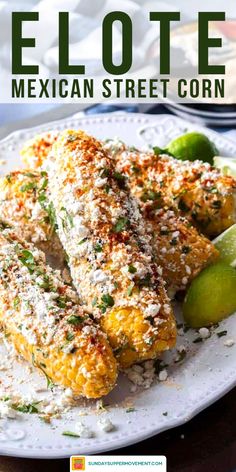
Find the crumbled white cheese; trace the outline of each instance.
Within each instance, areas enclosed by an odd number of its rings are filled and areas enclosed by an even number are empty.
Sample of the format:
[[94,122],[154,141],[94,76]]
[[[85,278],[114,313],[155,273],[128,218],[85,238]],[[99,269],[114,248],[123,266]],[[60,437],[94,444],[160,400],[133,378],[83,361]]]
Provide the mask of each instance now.
[[145,314],[149,316],[154,317],[159,313],[161,306],[160,304],[150,304],[145,310]]
[[224,346],[228,347],[232,347],[235,343],[236,342],[232,339],[230,338],[226,340],[225,340],[223,344],[224,344]]
[[113,430],[114,430],[114,425],[109,418],[102,418],[97,421],[97,424],[101,430],[105,432],[109,432]]
[[210,330],[207,328],[204,327],[200,328],[198,332],[199,332],[199,334],[202,339],[206,339],[210,337]]
[[98,269],[94,271],[90,274],[90,279],[92,283],[97,284],[103,283],[109,279],[109,277],[103,270],[99,269]]
[[99,177],[96,179],[95,179],[94,183],[95,187],[96,187],[100,188],[105,186],[107,183],[107,178],[103,178]]
[[85,438],[92,438],[94,435],[92,431],[89,427],[85,425],[81,422],[79,422],[75,424],[75,429],[79,435],[80,437]]
[[162,369],[164,370],[161,370],[158,376],[159,381],[166,381],[168,377],[168,374],[166,369]]
[[4,419],[5,418],[15,419],[17,416],[17,412],[7,403],[9,402],[0,401],[0,418]]

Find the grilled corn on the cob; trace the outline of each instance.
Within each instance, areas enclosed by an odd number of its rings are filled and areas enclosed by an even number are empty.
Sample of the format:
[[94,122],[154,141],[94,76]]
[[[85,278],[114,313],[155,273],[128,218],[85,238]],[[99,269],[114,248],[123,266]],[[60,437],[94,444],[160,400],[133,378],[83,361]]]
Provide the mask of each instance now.
[[[144,192],[140,191],[140,179],[142,179],[142,168],[135,168],[133,165],[132,174],[130,171],[129,160],[124,165],[120,167],[121,178],[128,177],[127,184],[131,183],[130,188],[134,195],[139,198],[142,209],[147,222],[152,225],[153,235],[153,245],[155,250],[157,263],[163,268],[163,278],[167,283],[168,291],[172,296],[177,290],[184,289],[201,270],[217,258],[218,253],[209,240],[202,235],[198,234],[197,230],[183,217],[176,215],[170,210],[164,211],[156,209],[153,213],[153,203],[151,199],[156,195],[154,191],[149,193],[149,200],[145,198],[140,198]],[[46,136],[46,146],[44,143],[44,135],[36,136],[35,141],[25,145],[25,154],[27,158],[27,151],[30,159],[26,163],[30,163],[32,150],[36,153],[34,162],[43,165],[42,154],[45,160],[50,150],[49,142],[52,146],[55,141],[55,133],[50,137],[49,133]],[[123,143],[110,141],[105,146],[109,149],[118,165],[123,162],[121,158],[124,147]],[[125,152],[128,157],[131,153]],[[40,143],[39,148],[37,143]]]
[[129,176],[129,185],[132,191],[144,204],[148,203],[154,211],[159,208],[168,208],[189,219],[201,232],[210,237],[216,236],[236,222],[236,182],[234,178],[222,174],[220,170],[200,161],[181,161],[166,155],[156,155],[152,152],[141,152],[135,149],[128,148],[121,142],[107,141],[105,146],[112,154],[119,170]]
[[24,239],[35,244],[39,248],[46,252],[48,255],[56,257],[58,262],[63,262],[63,250],[60,242],[55,230],[55,220],[52,206],[47,200],[46,193],[48,182],[46,173],[42,171],[26,170],[15,171],[0,179],[0,211],[1,219],[6,224],[14,227],[15,231]]
[[0,230],[0,299],[1,303],[0,316],[0,322],[9,340],[20,354],[27,360],[31,362],[42,371],[50,382],[71,388],[74,394],[84,396],[88,398],[97,398],[107,394],[114,386],[117,374],[116,362],[105,336],[78,304],[77,295],[69,286],[64,283],[57,272],[46,266],[43,253],[32,245],[18,239],[13,230]]
[[134,362],[156,357],[159,353],[173,346],[176,338],[176,329],[171,307],[161,278],[158,274],[159,268],[153,261],[153,256],[150,244],[151,237],[145,232],[145,223],[141,217],[136,201],[123,189],[112,160],[98,141],[82,132],[66,131],[59,136],[58,141],[54,144],[48,166],[50,198],[54,205],[60,239],[67,254],[72,278],[81,298],[99,321],[117,355],[122,366],[128,366]]

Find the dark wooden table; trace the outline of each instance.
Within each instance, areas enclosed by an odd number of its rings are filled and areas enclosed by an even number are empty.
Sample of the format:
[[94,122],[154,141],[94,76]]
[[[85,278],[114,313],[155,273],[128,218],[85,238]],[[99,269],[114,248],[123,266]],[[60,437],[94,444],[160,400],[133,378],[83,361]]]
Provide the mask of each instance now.
[[[161,434],[143,442],[129,447],[111,452],[114,454],[136,454],[134,455],[157,454],[166,455],[168,463],[168,472],[236,472],[236,389],[234,389],[222,399],[183,426],[176,428]],[[69,472],[69,460],[31,460],[0,457],[0,472],[42,472],[43,469],[47,472]]]

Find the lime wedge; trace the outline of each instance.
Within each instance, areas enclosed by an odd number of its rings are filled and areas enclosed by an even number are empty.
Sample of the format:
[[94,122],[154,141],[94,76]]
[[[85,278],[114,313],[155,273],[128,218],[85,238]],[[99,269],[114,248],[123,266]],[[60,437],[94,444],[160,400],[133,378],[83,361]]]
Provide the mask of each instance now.
[[214,166],[220,169],[224,175],[230,175],[236,178],[236,158],[226,157],[217,156],[215,157],[214,158]]
[[186,323],[193,328],[198,328],[208,326],[217,323],[232,314],[236,311],[236,270],[223,262],[218,262],[205,269],[194,279],[189,288],[184,301],[183,308],[183,315]]
[[214,238],[213,243],[220,253],[220,260],[232,266],[232,267],[236,267],[236,224],[235,224],[221,234],[215,239]]
[[175,139],[169,143],[166,149],[169,153],[178,159],[182,160],[186,160],[193,161],[198,159],[208,163],[213,164],[213,157],[217,155],[218,151],[213,142],[210,141],[207,136],[201,133],[196,132],[192,132],[183,135]]

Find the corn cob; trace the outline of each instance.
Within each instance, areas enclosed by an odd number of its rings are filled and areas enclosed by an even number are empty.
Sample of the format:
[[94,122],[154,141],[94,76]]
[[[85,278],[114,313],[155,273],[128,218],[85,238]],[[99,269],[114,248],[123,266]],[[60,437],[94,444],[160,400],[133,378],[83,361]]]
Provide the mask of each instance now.
[[13,230],[0,230],[0,267],[1,271],[0,284],[0,297],[1,303],[0,322],[8,339],[25,359],[31,362],[44,373],[49,383],[55,383],[72,389],[74,395],[80,395],[90,398],[97,398],[107,394],[114,386],[117,374],[116,362],[105,336],[77,303],[77,295],[69,286],[64,284],[58,273],[45,265],[44,254],[32,245],[18,239]]
[[63,249],[55,231],[54,232],[55,220],[52,206],[47,200],[46,194],[47,186],[47,175],[44,171],[25,170],[21,171],[15,171],[0,179],[0,209],[1,219],[6,224],[14,227],[14,230],[24,239],[35,244],[39,248],[49,255],[57,259],[58,266],[63,263],[64,257]]
[[143,204],[147,203],[154,211],[159,208],[166,208],[171,209],[190,220],[202,233],[209,237],[216,236],[232,225],[236,220],[235,202],[236,182],[234,178],[222,174],[220,170],[200,161],[181,161],[166,155],[157,155],[152,152],[141,152],[132,148],[127,148],[122,142],[110,140],[104,146],[111,152],[115,160],[117,168],[129,176],[129,184],[131,189]]
[[128,366],[134,362],[156,357],[161,352],[173,346],[176,338],[176,329],[172,310],[161,278],[158,274],[159,268],[153,261],[153,256],[150,244],[151,236],[147,235],[136,201],[123,188],[115,171],[112,159],[104,151],[100,143],[82,132],[67,131],[62,133],[54,145],[48,163],[50,199],[54,203],[59,236],[67,255],[73,281],[83,302],[99,321],[117,355],[122,366]]

